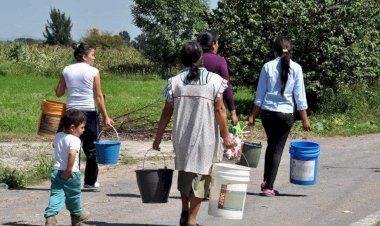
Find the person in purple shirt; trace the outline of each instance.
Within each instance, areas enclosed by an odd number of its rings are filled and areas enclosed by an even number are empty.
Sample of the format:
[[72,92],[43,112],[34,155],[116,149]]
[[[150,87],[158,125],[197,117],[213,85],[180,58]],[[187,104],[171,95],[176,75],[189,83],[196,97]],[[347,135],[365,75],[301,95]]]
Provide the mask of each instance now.
[[228,81],[228,86],[223,95],[224,100],[225,99],[226,103],[231,115],[232,124],[235,125],[238,123],[238,118],[236,113],[236,109],[234,101],[233,92],[229,74],[228,67],[227,63],[224,57],[217,55],[217,50],[218,52],[219,45],[218,41],[220,36],[217,32],[211,31],[206,31],[198,34],[197,38],[197,42],[201,45],[204,53],[203,58],[203,62],[204,66],[207,70],[215,73],[220,75],[220,76]]

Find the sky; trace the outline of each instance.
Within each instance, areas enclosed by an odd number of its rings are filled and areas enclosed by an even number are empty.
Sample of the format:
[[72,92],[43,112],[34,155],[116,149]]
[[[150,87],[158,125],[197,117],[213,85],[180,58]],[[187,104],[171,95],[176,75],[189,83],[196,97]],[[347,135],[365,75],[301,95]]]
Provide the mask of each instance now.
[[[92,28],[96,28],[102,32],[108,32],[112,34],[117,34],[121,31],[128,31],[132,40],[141,33],[140,29],[133,25],[133,18],[131,12],[131,8],[132,0],[41,0],[1,0],[0,15],[0,40],[13,40],[17,38],[22,38],[45,39],[43,35],[47,21],[50,21],[50,12],[52,8],[58,9],[71,19],[73,26],[71,32],[73,39],[77,41],[87,34],[88,30]],[[215,9],[218,0],[210,0],[210,7]]]

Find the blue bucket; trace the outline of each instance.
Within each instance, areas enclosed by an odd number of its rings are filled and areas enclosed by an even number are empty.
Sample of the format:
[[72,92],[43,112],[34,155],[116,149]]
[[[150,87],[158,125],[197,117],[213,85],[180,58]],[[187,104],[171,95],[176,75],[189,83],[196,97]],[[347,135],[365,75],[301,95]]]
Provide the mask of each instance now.
[[100,136],[103,131],[103,129],[100,133],[98,137],[98,140],[94,142],[96,151],[96,155],[98,163],[101,164],[117,164],[119,156],[120,146],[121,142],[119,141],[119,137],[117,132],[115,128],[111,126],[114,130],[116,133],[118,141],[112,140],[99,140]]
[[301,185],[312,185],[316,184],[318,168],[319,148],[319,144],[314,142],[306,141],[292,141],[290,145],[290,150],[289,148],[290,156],[290,183]]

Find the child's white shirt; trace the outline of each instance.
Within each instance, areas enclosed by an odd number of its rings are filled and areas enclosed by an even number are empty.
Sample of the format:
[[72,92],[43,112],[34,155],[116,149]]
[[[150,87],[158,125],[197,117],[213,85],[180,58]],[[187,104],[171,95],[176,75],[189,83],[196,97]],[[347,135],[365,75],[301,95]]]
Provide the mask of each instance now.
[[63,132],[58,132],[55,137],[54,141],[55,157],[54,169],[65,171],[67,169],[67,165],[68,161],[69,151],[73,149],[76,150],[76,156],[72,172],[76,172],[80,171],[79,166],[79,154],[81,146],[81,140],[77,137],[71,134],[67,134]]

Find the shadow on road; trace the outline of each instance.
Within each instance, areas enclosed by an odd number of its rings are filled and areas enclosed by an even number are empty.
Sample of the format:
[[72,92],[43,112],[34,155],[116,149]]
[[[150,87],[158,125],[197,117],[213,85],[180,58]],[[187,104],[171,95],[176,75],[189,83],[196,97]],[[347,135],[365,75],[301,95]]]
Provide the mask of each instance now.
[[153,224],[144,224],[128,223],[110,223],[95,221],[86,221],[88,222],[84,222],[89,225],[106,226],[171,226],[169,225]]
[[26,224],[18,221],[16,222],[7,222],[1,225],[16,226],[40,226],[38,225],[30,224]]
[[18,188],[16,189],[12,189],[15,190],[22,190],[37,191],[50,191],[50,188]]
[[[279,196],[290,197],[307,197],[307,195],[295,194],[290,194],[282,193],[278,193],[280,194],[276,194],[275,196]],[[247,192],[247,195],[262,196],[261,193],[259,193]]]
[[323,168],[328,169],[354,169],[369,170],[374,170],[374,172],[379,172],[380,170],[380,168],[374,167],[356,167],[340,166],[323,166]]
[[[134,194],[124,193],[115,193],[117,194],[113,193],[115,194],[106,194],[107,196],[116,197],[122,197],[137,198],[141,198],[141,195]],[[169,196],[170,199],[182,199],[178,196]]]

